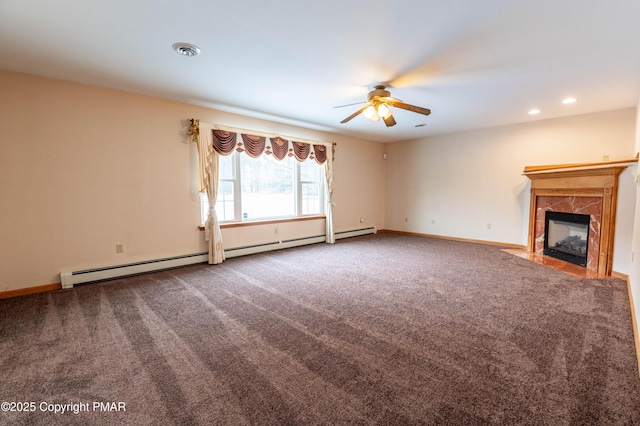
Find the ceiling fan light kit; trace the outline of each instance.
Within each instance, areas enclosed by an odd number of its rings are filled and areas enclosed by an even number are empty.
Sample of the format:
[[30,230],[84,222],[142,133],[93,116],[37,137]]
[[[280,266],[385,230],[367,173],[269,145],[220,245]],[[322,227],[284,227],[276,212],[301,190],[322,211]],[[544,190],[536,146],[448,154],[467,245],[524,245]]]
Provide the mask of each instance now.
[[342,124],[346,123],[358,115],[362,113],[369,119],[375,121],[379,121],[381,117],[388,128],[394,126],[396,122],[392,114],[390,107],[396,107],[424,115],[428,115],[432,112],[429,109],[408,104],[390,96],[390,92],[386,89],[384,85],[376,85],[373,90],[368,93],[368,99],[366,105],[348,117],[341,121]]
[[383,103],[376,104],[371,104],[364,109],[363,114],[369,119],[373,121],[379,121],[381,117],[382,119],[389,118],[390,114],[391,116],[391,111],[387,105]]
[[377,107],[377,112],[380,117],[384,117],[385,118],[391,115],[391,111],[389,107],[384,103],[380,103]]
[[379,115],[374,105],[368,105],[363,112],[364,116],[369,119],[373,121],[379,121]]

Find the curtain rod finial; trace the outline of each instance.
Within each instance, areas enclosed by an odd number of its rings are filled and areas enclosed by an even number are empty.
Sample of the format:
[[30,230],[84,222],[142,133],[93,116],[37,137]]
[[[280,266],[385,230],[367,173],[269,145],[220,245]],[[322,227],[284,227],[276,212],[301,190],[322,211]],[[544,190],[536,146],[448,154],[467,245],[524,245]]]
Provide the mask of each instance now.
[[197,140],[199,132],[199,119],[195,119],[191,118],[191,124],[188,131],[188,135],[192,138],[193,141],[197,143]]

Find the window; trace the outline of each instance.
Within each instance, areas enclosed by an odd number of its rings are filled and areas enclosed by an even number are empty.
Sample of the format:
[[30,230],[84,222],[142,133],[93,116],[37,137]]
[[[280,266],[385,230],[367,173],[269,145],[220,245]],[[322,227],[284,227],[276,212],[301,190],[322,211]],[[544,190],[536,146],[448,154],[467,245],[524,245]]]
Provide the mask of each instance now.
[[301,199],[301,215],[315,214],[323,212],[322,207],[324,176],[324,168],[316,163],[309,161],[302,163],[298,163],[299,171],[299,183],[300,185],[299,192]]
[[[216,212],[220,222],[246,221],[323,214],[324,176],[324,167],[312,160],[301,163],[289,156],[282,160],[277,160],[266,154],[256,158],[235,152],[230,155],[219,157],[220,174]],[[206,221],[209,208],[206,194],[201,194],[202,222]]]

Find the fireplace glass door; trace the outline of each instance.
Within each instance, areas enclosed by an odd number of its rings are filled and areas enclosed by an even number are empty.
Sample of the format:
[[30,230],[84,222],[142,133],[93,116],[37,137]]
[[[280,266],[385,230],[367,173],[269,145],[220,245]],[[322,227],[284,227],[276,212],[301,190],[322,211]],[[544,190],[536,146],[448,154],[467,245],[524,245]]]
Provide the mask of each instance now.
[[545,217],[545,231],[544,254],[582,266],[586,267],[587,263],[590,217],[589,215],[566,213],[547,211]]

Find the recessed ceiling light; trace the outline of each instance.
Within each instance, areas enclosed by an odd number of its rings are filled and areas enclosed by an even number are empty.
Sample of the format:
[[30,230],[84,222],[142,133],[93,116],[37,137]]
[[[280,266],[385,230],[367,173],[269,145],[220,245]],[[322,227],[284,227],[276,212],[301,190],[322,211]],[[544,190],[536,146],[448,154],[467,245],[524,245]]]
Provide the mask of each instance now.
[[541,111],[538,109],[533,109],[528,112],[529,115],[535,115],[540,113]]
[[172,46],[175,51],[180,54],[186,56],[196,56],[200,54],[200,49],[196,46],[192,44],[188,43],[184,43],[180,42],[182,43],[176,43]]
[[576,98],[567,98],[562,101],[562,104],[572,104],[578,101],[577,100]]

